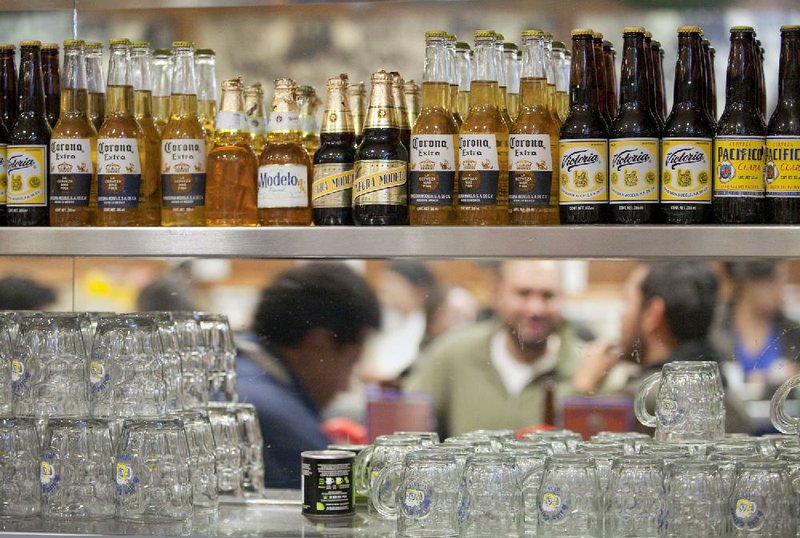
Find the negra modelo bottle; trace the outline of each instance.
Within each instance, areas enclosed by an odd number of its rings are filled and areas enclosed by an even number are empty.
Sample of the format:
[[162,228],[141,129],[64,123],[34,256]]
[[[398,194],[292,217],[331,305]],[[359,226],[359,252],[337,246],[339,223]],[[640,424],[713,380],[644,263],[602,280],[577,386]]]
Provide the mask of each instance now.
[[382,69],[372,74],[371,81],[372,86],[369,105],[363,131],[363,139],[356,152],[356,160],[354,168],[353,203],[353,214],[354,222],[359,225],[406,225],[408,218],[407,193],[407,170],[408,152],[400,141],[400,131],[392,96],[392,76]]
[[629,27],[624,29],[624,38],[620,93],[620,111],[611,128],[609,147],[610,187],[609,196],[613,223],[622,224],[646,224],[657,222],[659,187],[659,129],[658,122],[650,105],[644,32],[644,27]]
[[600,224],[608,221],[608,185],[607,170],[608,148],[608,127],[595,103],[596,73],[592,35],[592,30],[572,30],[573,47],[570,82],[570,109],[560,131],[560,171],[559,175],[560,189],[560,215],[562,224]]
[[699,27],[693,26],[678,27],[678,41],[679,51],[675,73],[673,108],[665,123],[662,142],[661,189],[661,206],[665,222],[672,224],[697,224],[711,222],[711,178],[713,162],[712,146],[714,129],[705,108],[703,74],[701,59],[702,47]]
[[313,220],[315,225],[352,225],[352,190],[354,175],[353,169],[355,158],[355,133],[348,101],[348,78],[345,73],[327,80],[327,95],[320,133],[320,146],[313,157],[314,173],[311,196]]
[[726,105],[718,123],[714,142],[715,172],[713,200],[714,215],[716,223],[744,224],[764,222],[764,156],[766,128],[762,119],[759,106],[757,52],[752,28],[740,26],[731,28],[731,44],[726,83]]

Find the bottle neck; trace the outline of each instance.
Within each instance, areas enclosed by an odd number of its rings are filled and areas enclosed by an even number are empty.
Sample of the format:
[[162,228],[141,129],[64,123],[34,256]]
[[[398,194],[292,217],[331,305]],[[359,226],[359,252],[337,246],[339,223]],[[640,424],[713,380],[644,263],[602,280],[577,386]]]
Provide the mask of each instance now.
[[586,106],[597,108],[594,101],[593,96],[596,85],[596,69],[594,59],[594,53],[592,39],[590,35],[573,40],[573,53],[570,74],[570,101],[573,105]]
[[320,132],[321,136],[325,134],[349,133],[354,134],[353,121],[348,102],[348,98],[345,87],[336,86],[334,87],[329,87],[327,91],[325,110],[323,114]]
[[134,110],[137,118],[149,118],[153,116],[152,97],[152,92],[149,90],[134,89]]
[[394,103],[394,107],[397,123],[400,129],[405,130],[410,129],[408,122],[407,112],[403,96],[402,87],[398,84],[392,83],[392,95]]
[[98,55],[91,55],[87,54],[86,59],[87,85],[88,91],[92,93],[105,93],[106,89],[106,83],[103,74],[102,57]]
[[644,35],[624,35],[623,53],[620,83],[620,104],[644,109],[650,106],[646,55],[645,50]]
[[172,75],[171,95],[194,95],[196,104],[197,87],[195,71],[194,55],[192,49],[184,50],[179,49],[174,52],[175,62]]
[[18,81],[19,87],[19,113],[32,112],[42,115],[44,112],[44,89],[41,65],[41,58],[39,49],[22,50],[20,69]]
[[493,43],[480,41],[476,43],[471,79],[472,82],[480,81],[481,82],[494,82],[496,86],[498,82],[498,73],[494,56],[495,52]]
[[679,55],[676,63],[674,87],[674,104],[689,104],[697,106],[702,105],[703,76],[701,60],[701,51],[702,45],[698,34],[691,34],[687,35],[679,35]]
[[45,95],[58,95],[60,91],[60,75],[58,63],[58,52],[54,50],[49,50],[42,53],[42,65],[45,90]]
[[394,111],[394,102],[391,89],[391,81],[381,81],[373,82],[369,106],[364,125],[364,129],[399,129],[399,124]]
[[131,82],[135,91],[152,91],[152,85],[150,67],[150,56],[144,51],[137,51],[131,54]]
[[450,78],[450,72],[448,58],[448,51],[445,43],[440,39],[435,39],[426,41],[425,60],[423,78],[423,82],[449,82]]
[[109,85],[107,89],[106,106],[106,116],[133,116],[133,88],[129,85]]
[[87,97],[87,82],[85,58],[80,49],[66,49],[64,55],[63,79],[60,108],[62,115],[86,115],[88,106]]
[[790,100],[795,101],[800,100],[800,34],[795,33],[782,36],[780,58],[778,95],[779,101]]
[[215,62],[214,58],[204,58],[196,62],[198,82],[197,94],[199,101],[217,101]]
[[734,34],[732,38],[726,80],[726,106],[737,105],[745,109],[752,107],[758,108],[760,105],[757,98],[757,62],[752,34]]
[[520,102],[523,107],[534,107],[539,106],[544,107],[548,106],[547,85],[546,53],[543,38],[524,39],[522,45],[522,61],[520,95]]
[[452,89],[449,83],[445,82],[429,82],[425,81],[422,86],[422,109],[433,108],[440,108],[446,110],[448,109],[452,95]]
[[172,71],[171,60],[162,56],[154,59],[152,63],[153,81],[153,96],[164,97],[169,96],[171,92],[172,76]]

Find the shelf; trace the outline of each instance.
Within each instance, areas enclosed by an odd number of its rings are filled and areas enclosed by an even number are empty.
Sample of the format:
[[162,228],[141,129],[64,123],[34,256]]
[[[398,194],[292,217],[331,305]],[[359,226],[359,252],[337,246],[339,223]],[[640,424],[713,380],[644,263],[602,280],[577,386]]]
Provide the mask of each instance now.
[[800,258],[800,227],[784,226],[693,226],[679,227],[657,226],[561,226],[557,227],[394,227],[372,228],[350,227],[204,228],[0,228],[0,256],[161,257],[286,258],[512,258],[517,257],[605,259],[718,258]]

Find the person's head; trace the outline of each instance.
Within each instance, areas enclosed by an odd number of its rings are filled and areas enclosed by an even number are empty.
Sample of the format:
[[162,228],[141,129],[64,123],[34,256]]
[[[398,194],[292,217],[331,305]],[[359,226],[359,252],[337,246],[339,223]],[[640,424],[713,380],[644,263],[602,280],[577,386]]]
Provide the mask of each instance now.
[[398,260],[388,264],[377,284],[381,300],[386,306],[403,314],[408,314],[423,307],[424,301],[434,288],[436,284],[436,278],[424,263],[406,260]]
[[714,317],[718,296],[718,280],[710,265],[703,262],[678,261],[674,262],[659,262],[637,266],[630,274],[623,289],[623,300],[624,304],[621,322],[621,344],[626,355],[634,359],[646,362],[657,362],[667,357],[661,355],[682,343],[707,338]]
[[784,287],[788,279],[787,266],[783,263],[770,260],[758,260],[756,261],[726,262],[724,266],[725,272],[731,283],[731,300],[734,304],[746,302],[757,314],[766,317],[776,317],[784,308]]
[[498,267],[498,277],[494,300],[495,309],[521,348],[543,348],[548,337],[558,331],[561,321],[563,292],[562,287],[561,268],[558,262],[542,260],[512,260],[502,262]]
[[312,262],[296,266],[280,274],[263,291],[254,318],[253,329],[267,348],[287,361],[319,407],[325,407],[337,393],[347,388],[353,368],[360,357],[364,342],[369,332],[380,327],[381,313],[377,298],[365,280],[343,262]]
[[453,328],[476,321],[480,306],[478,301],[471,292],[460,286],[446,285],[440,285],[433,289],[426,299],[424,305],[426,323],[425,334],[422,345],[426,344]]
[[51,306],[56,302],[57,298],[56,292],[51,288],[28,278],[12,276],[0,278],[0,310],[44,310]]
[[197,310],[192,297],[192,290],[186,279],[182,278],[179,274],[168,274],[159,277],[140,290],[137,299],[137,308],[139,312],[156,311],[192,311]]

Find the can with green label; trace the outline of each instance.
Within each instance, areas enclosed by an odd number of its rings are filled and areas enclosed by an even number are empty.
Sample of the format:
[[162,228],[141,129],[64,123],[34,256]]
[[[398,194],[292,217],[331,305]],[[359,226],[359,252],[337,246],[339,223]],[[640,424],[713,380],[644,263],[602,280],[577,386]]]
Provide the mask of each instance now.
[[354,452],[339,450],[323,450],[301,452],[302,494],[303,501],[302,510],[303,515],[311,517],[333,517],[350,516],[355,513],[354,503],[353,466],[355,456]]

